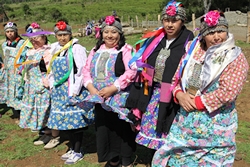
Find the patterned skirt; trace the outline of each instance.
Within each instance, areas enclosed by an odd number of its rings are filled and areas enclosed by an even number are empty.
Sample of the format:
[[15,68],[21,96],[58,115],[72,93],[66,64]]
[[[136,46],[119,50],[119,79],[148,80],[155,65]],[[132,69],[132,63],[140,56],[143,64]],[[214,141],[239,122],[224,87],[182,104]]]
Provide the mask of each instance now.
[[139,132],[136,137],[136,142],[141,145],[142,145],[151,149],[159,149],[164,143],[164,141],[167,135],[163,133],[160,133],[156,132],[156,127],[157,123],[159,106],[160,96],[160,88],[156,87],[155,87],[153,91],[154,92],[148,105],[146,111],[142,115],[141,123],[141,127]]
[[206,112],[196,111],[188,113],[181,108],[180,112],[177,115],[171,127],[169,134],[165,140],[165,144],[159,149],[156,152],[153,159],[152,164],[153,167],[165,167],[166,165],[170,166],[181,167],[193,166],[191,167],[210,166],[215,166],[232,167],[236,150],[235,138],[235,134],[237,129],[237,113],[235,109],[226,109],[213,115],[210,115]]
[[85,103],[89,103],[94,104],[99,103],[106,111],[110,111],[118,114],[119,119],[124,120],[127,122],[132,123],[132,121],[127,118],[127,116],[130,111],[130,110],[125,107],[126,100],[128,96],[128,92],[119,91],[121,92],[117,93],[114,95],[105,100],[101,97],[97,95],[90,95],[88,92],[88,96],[81,102]]
[[2,68],[0,71],[0,104],[6,103],[6,93],[7,89],[5,79],[6,75],[5,74],[5,70]]
[[36,92],[32,91],[35,89],[29,89],[30,84],[26,82],[25,92],[23,96],[22,102],[21,104],[22,108],[20,114],[20,121],[19,126],[22,128],[29,128],[33,130],[39,130],[46,126],[48,120],[50,109],[50,95],[49,90],[45,88],[41,91],[40,92]]
[[62,130],[66,130],[75,129],[86,127],[94,122],[94,104],[88,103],[79,103],[87,96],[88,92],[87,90],[83,88],[80,94],[80,95],[73,99],[68,98],[68,82],[66,82],[52,90],[51,101],[51,109],[49,118],[48,123],[48,127],[52,129]]

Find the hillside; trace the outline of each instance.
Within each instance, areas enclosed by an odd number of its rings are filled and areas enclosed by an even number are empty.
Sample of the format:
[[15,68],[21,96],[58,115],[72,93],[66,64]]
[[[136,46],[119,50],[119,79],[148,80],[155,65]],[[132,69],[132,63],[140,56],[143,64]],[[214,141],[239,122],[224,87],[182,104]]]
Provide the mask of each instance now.
[[4,5],[7,14],[10,19],[19,22],[27,22],[34,21],[48,23],[52,22],[53,23],[57,20],[61,18],[65,18],[71,23],[85,23],[89,20],[98,20],[102,17],[107,15],[111,15],[113,10],[115,10],[119,17],[125,20],[131,19],[135,19],[136,14],[140,20],[145,18],[156,20],[158,15],[161,11],[160,6],[162,4],[163,0],[126,0],[78,0],[37,0],[39,1],[24,2],[20,3],[8,4]]

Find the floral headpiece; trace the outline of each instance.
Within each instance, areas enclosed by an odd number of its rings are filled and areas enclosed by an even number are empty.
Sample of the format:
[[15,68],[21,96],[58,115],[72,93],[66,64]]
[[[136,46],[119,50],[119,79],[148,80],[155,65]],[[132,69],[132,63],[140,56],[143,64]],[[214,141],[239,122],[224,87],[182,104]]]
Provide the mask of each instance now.
[[121,23],[114,19],[116,18],[113,16],[108,16],[104,19],[106,20],[102,23],[102,27],[101,32],[105,31],[104,30],[104,29],[109,28],[114,29],[120,33],[122,33],[122,27]]
[[60,30],[65,30],[67,28],[67,24],[63,21],[58,21],[60,22],[56,23],[56,27]]
[[40,30],[41,31],[40,25],[38,23],[34,22],[32,23],[31,24],[27,29],[26,32],[29,33],[31,33],[36,32]]
[[228,32],[228,23],[226,19],[223,14],[216,10],[212,10],[214,11],[210,11],[207,13],[201,18],[200,33],[202,36],[206,36],[208,34],[212,32],[221,31]]
[[15,23],[11,22],[8,22],[4,27],[4,31],[8,31],[6,30],[10,29],[14,31],[17,32],[17,28]]
[[27,27],[26,34],[22,34],[22,36],[26,36],[31,38],[32,37],[44,35],[49,35],[53,34],[53,32],[45,31],[42,29],[41,28],[39,24],[35,22],[33,22],[33,24],[32,22],[28,28]]
[[181,2],[176,2],[175,0],[171,0],[163,9],[162,14],[162,19],[167,18],[173,18],[180,19],[184,21],[186,20],[186,13]]
[[64,21],[58,21],[55,26],[54,29],[54,33],[57,34],[72,34],[72,31],[71,26],[70,26]]
[[211,11],[206,14],[205,13],[204,20],[207,24],[207,25],[211,27],[217,25],[218,23],[219,17],[220,19],[220,15],[219,11],[215,10],[216,11]]
[[111,25],[115,22],[115,17],[113,16],[107,16],[105,19],[105,23],[110,26]]
[[38,23],[34,22],[30,25],[35,29],[40,29],[40,25]]
[[178,9],[176,5],[178,4],[175,2],[168,4],[166,8],[166,14],[170,16],[175,16],[177,13]]

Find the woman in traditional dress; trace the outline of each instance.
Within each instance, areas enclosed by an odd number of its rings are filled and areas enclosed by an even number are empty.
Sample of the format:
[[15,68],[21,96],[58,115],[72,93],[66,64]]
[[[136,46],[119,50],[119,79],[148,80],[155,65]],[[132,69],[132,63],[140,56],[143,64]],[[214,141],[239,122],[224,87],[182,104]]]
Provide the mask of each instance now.
[[24,89],[24,93],[22,98],[20,120],[19,126],[22,128],[28,128],[34,131],[38,131],[46,127],[48,119],[50,108],[50,95],[48,81],[46,77],[46,74],[50,59],[51,59],[50,48],[46,35],[53,34],[53,32],[44,31],[40,26],[40,25],[35,22],[30,24],[26,31],[26,34],[21,35],[28,37],[32,45],[32,48],[27,49],[25,61],[21,64],[23,68],[22,76],[22,80],[25,80]]
[[13,111],[13,116],[19,119],[20,114],[20,110],[17,110],[19,109],[15,107],[21,102],[16,97],[17,88],[19,84],[21,77],[14,68],[14,62],[18,51],[24,42],[24,40],[18,35],[18,31],[16,23],[10,22],[8,22],[8,23],[4,25],[4,29],[6,38],[6,41],[2,44],[3,54],[4,56],[1,70],[0,75],[0,103],[4,104],[6,103],[8,107],[11,107]]
[[173,81],[173,94],[175,98],[175,102],[180,104],[180,110],[176,116],[170,130],[169,134],[165,140],[165,144],[156,152],[153,159],[152,166],[157,167],[173,166],[178,167],[190,166],[194,167],[207,166],[222,166],[229,167],[233,166],[234,158],[236,150],[235,136],[237,129],[237,112],[235,108],[235,101],[241,90],[246,79],[249,66],[247,61],[240,48],[236,46],[233,35],[228,32],[228,24],[224,14],[218,11],[210,11],[201,18],[200,33],[194,40],[187,45],[187,52],[180,64]]
[[90,94],[84,101],[95,103],[95,117],[96,137],[98,161],[103,162],[108,161],[105,166],[108,167],[116,167],[120,165],[129,167],[133,166],[131,158],[136,146],[134,139],[135,139],[135,133],[131,130],[130,121],[126,116],[129,111],[125,106],[125,101],[128,95],[128,88],[135,76],[136,72],[128,68],[128,63],[132,56],[131,53],[133,47],[125,43],[125,38],[122,30],[122,26],[119,19],[115,20],[114,16],[107,16],[101,27],[102,27],[100,37],[95,47],[91,51],[88,57],[86,65],[83,70],[84,80],[84,85],[88,90]]
[[126,107],[131,108],[133,112],[128,116],[136,124],[138,124],[137,128],[139,132],[136,137],[136,142],[150,149],[153,157],[153,152],[162,146],[171,126],[173,120],[176,114],[179,109],[179,105],[174,103],[170,89],[171,82],[182,56],[185,52],[185,46],[186,42],[193,39],[193,33],[186,28],[184,24],[186,19],[186,12],[181,2],[171,1],[163,8],[163,10],[161,18],[163,26],[157,30],[145,35],[146,40],[143,45],[138,51],[130,63],[130,67],[138,70],[138,74],[137,77],[132,85],[129,96],[126,103]]
[[94,121],[94,116],[93,111],[94,105],[85,106],[84,110],[79,102],[83,100],[87,95],[87,90],[83,86],[83,80],[82,69],[86,62],[87,57],[86,53],[86,49],[78,43],[78,39],[72,37],[72,33],[71,26],[65,21],[62,20],[57,22],[54,28],[54,32],[58,41],[51,45],[51,52],[53,56],[50,65],[48,73],[49,73],[49,78],[50,88],[52,92],[51,97],[51,109],[48,123],[48,127],[52,130],[52,138],[49,143],[44,146],[45,149],[49,149],[53,148],[59,144],[60,140],[59,131],[66,131],[69,136],[71,146],[68,152],[61,156],[61,160],[65,160],[65,164],[72,164],[76,163],[82,159],[84,154],[82,148],[83,131]]

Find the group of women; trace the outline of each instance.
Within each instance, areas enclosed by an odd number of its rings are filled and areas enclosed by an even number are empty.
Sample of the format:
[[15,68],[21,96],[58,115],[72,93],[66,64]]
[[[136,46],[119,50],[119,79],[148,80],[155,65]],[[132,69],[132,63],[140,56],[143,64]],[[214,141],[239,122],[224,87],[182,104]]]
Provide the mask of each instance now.
[[228,30],[228,24],[224,15],[219,10],[211,11],[202,16],[198,36],[194,37],[193,33],[185,27],[186,14],[184,6],[180,2],[170,1],[163,9],[161,18],[163,26],[154,31],[144,35],[140,42],[144,41],[142,46],[135,49],[130,45],[126,43],[119,18],[112,16],[107,16],[101,26],[100,37],[88,56],[84,47],[79,44],[77,39],[72,38],[72,30],[68,23],[62,20],[57,22],[54,28],[54,32],[57,42],[50,44],[46,36],[53,33],[44,30],[36,23],[27,26],[27,33],[22,35],[29,38],[25,41],[17,34],[17,26],[13,23],[5,24],[6,41],[3,45],[4,59],[1,68],[1,103],[5,103],[16,110],[20,110],[20,127],[35,130],[43,130],[44,134],[33,144],[38,145],[45,144],[44,148],[49,149],[53,148],[60,143],[60,131],[68,131],[71,147],[62,157],[66,164],[74,164],[83,158],[82,144],[83,132],[91,124],[95,124],[98,162],[106,162],[105,167],[130,167],[134,166],[132,156],[136,149],[136,144],[143,145],[152,151],[152,167],[179,166],[233,166],[236,149],[235,136],[237,128],[237,112],[235,108],[235,101],[242,88],[247,76],[249,66],[240,48],[235,45],[233,36]]

